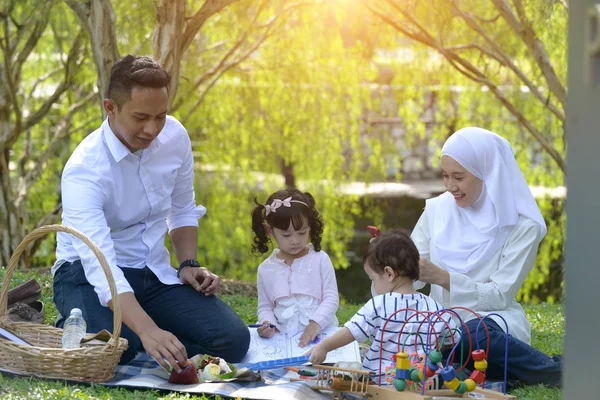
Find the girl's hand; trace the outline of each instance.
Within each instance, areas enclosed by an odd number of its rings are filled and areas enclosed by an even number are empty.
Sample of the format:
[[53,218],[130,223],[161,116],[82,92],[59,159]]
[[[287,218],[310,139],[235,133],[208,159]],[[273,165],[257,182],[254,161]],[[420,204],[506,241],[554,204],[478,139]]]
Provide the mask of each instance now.
[[321,342],[315,346],[305,353],[305,355],[310,355],[309,362],[311,362],[313,365],[320,364],[326,359],[327,353],[328,353],[327,348],[324,342]]
[[269,338],[273,336],[274,334],[279,332],[280,331],[276,328],[271,328],[270,326],[270,322],[268,321],[263,321],[263,325],[261,327],[257,328],[257,332],[259,336],[265,338]]
[[304,347],[312,342],[316,337],[320,331],[320,326],[314,320],[310,320],[309,324],[305,328],[303,333],[300,338],[298,343],[299,347]]
[[419,280],[426,283],[435,284],[444,287],[444,289],[449,290],[450,282],[450,274],[445,270],[437,266],[427,259],[421,258],[419,261],[420,271],[419,276]]

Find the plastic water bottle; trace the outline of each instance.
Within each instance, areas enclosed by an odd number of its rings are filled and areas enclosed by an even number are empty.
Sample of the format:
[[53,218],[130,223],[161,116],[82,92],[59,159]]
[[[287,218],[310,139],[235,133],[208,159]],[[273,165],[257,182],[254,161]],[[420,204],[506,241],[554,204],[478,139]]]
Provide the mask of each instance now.
[[86,323],[82,316],[82,311],[78,308],[73,308],[70,313],[70,315],[64,323],[62,341],[62,349],[68,349],[79,348],[81,347],[80,342],[85,336],[86,332]]

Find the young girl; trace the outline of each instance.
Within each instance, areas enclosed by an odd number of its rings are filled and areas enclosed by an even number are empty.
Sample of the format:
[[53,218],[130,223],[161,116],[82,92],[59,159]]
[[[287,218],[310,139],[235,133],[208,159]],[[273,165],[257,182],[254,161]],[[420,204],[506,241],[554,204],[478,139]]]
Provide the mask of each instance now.
[[[422,348],[422,343],[428,343],[427,334],[435,332],[429,343],[436,343],[436,336],[441,339],[447,332],[450,342],[452,334],[447,331],[457,327],[448,313],[428,318],[428,314],[441,310],[442,306],[430,297],[417,292],[413,287],[413,283],[419,276],[419,253],[415,245],[408,235],[398,230],[391,230],[372,240],[363,258],[364,271],[372,282],[371,290],[374,296],[348,321],[342,329],[313,347],[308,353],[313,364],[320,364],[325,360],[327,353],[355,341],[363,342],[370,338],[370,347],[363,361],[363,369],[377,373],[373,378],[378,383],[385,384],[384,376],[387,366],[392,365],[391,357],[401,349],[409,354]],[[418,310],[424,314],[416,313],[405,309]],[[382,331],[387,320],[385,331],[382,339]]]
[[321,330],[329,326],[337,326],[338,322],[335,315],[339,305],[339,298],[334,268],[327,254],[321,250],[321,237],[323,230],[323,223],[311,194],[307,192],[303,193],[296,189],[288,189],[274,192],[264,205],[258,204],[252,212],[252,228],[255,234],[253,252],[263,254],[269,250],[270,236],[275,239],[277,246],[268,258],[262,262],[258,269],[258,318],[263,324],[258,330],[258,334],[262,337],[268,338],[278,331],[293,335],[302,331],[298,346],[303,347],[312,342]]

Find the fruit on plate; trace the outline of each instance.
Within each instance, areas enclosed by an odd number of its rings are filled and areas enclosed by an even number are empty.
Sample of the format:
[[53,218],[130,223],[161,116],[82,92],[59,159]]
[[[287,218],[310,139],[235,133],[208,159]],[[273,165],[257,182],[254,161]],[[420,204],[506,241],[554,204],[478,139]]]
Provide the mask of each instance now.
[[226,361],[221,358],[205,355],[201,361],[199,365],[199,373],[202,379],[209,381],[213,380],[218,379],[221,375],[231,373],[232,371]]
[[185,365],[181,367],[182,371],[177,373],[175,369],[172,370],[168,380],[169,383],[186,384],[195,384],[199,383],[199,379],[195,364],[190,360],[188,359]]

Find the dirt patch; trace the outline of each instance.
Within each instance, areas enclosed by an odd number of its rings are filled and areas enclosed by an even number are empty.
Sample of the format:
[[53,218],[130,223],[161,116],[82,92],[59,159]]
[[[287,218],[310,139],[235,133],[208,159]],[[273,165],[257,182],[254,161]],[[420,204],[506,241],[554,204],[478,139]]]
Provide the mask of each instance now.
[[238,295],[248,297],[257,297],[257,287],[255,283],[244,282],[240,281],[225,279],[221,279],[221,287],[219,291],[219,295]]

